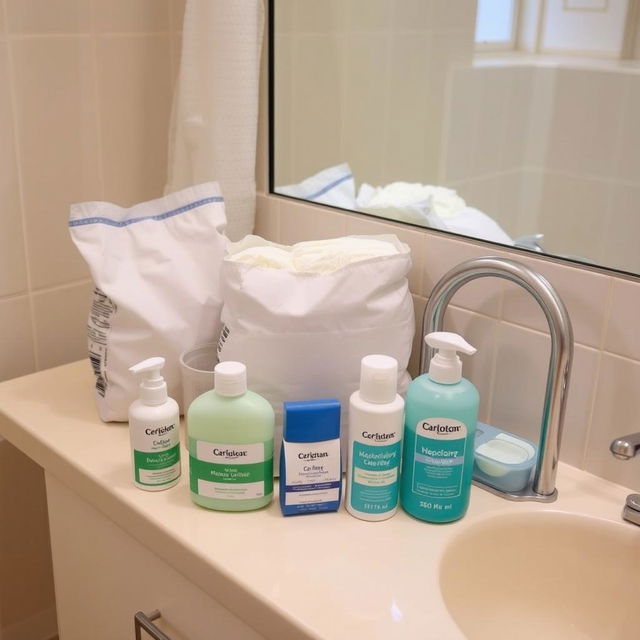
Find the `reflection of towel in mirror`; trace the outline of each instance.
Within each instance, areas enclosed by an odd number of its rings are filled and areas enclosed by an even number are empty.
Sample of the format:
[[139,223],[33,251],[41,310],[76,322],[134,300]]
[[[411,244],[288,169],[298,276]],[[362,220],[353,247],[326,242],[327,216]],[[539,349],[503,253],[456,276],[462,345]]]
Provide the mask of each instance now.
[[481,239],[507,244],[513,244],[511,239],[491,217],[476,209],[468,206],[454,189],[417,183],[396,182],[382,187],[374,187],[366,183],[361,186],[357,198],[358,210],[374,215],[461,234]]
[[356,209],[355,182],[350,167],[346,162],[323,170],[296,184],[275,187],[275,192],[280,194],[351,210]]

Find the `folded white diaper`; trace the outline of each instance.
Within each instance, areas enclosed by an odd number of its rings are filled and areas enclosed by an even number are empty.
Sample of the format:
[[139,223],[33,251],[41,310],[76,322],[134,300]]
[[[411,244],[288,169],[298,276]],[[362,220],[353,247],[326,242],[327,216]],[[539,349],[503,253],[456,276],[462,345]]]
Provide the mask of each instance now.
[[349,264],[371,258],[398,254],[400,250],[396,237],[377,236],[376,238],[364,236],[350,236],[324,240],[300,242],[289,247],[272,243],[255,236],[248,236],[240,242],[230,244],[228,260],[266,268],[281,269],[299,273],[331,273]]

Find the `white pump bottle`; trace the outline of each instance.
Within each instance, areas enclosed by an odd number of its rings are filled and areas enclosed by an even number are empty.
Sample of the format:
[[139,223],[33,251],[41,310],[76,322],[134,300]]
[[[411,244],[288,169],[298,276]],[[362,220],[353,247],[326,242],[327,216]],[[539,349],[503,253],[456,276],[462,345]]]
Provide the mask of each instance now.
[[140,398],[131,404],[129,410],[129,426],[134,476],[134,483],[138,488],[149,491],[158,491],[170,488],[178,482],[181,474],[179,424],[179,408],[177,402],[167,396],[167,386],[161,374],[166,359],[160,357],[152,357],[130,367],[130,371],[141,376],[139,388]]

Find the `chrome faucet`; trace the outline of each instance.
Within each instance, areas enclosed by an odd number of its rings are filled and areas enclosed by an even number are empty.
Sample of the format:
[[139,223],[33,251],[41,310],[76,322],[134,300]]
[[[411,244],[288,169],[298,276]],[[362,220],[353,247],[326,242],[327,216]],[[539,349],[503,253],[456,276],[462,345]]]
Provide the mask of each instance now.
[[[478,278],[492,276],[502,278],[518,284],[530,293],[539,304],[545,314],[549,327],[551,339],[551,350],[538,449],[538,457],[533,479],[524,490],[514,493],[506,493],[484,484],[479,480],[474,480],[475,484],[505,498],[513,500],[532,500],[550,502],[557,498],[557,490],[555,484],[568,387],[573,354],[573,334],[571,322],[566,307],[550,283],[538,273],[515,261],[498,257],[482,257],[459,264],[444,275],[435,286],[431,294],[423,316],[423,336],[430,332],[442,330],[445,311],[453,295],[465,284]],[[425,347],[424,341],[421,348],[420,372],[424,374],[433,355],[433,350]]]
[[[640,451],[640,433],[633,433],[613,440],[610,446],[611,453],[617,458],[623,460],[628,460],[636,456]],[[622,515],[623,519],[640,526],[640,495],[635,493],[627,496]]]

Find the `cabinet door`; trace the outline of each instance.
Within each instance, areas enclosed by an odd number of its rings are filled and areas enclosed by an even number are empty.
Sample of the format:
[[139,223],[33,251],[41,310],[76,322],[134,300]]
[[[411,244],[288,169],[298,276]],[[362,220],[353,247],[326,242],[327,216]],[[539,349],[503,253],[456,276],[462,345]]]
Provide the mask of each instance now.
[[118,526],[50,475],[46,473],[46,479],[59,632],[60,640],[134,640],[134,614],[140,610],[148,614],[159,609],[162,617],[154,623],[174,640],[260,640],[262,636],[210,597]]

